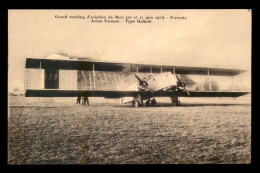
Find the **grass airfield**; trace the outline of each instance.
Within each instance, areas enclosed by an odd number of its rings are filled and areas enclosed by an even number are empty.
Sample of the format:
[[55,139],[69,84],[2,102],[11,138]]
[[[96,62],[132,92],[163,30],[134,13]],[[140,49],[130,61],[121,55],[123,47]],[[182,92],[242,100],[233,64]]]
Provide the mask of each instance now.
[[154,107],[142,107],[136,108],[129,104],[120,105],[118,99],[89,98],[90,102],[89,106],[76,105],[76,98],[26,98],[22,96],[8,96],[8,163],[11,164],[223,164],[230,164],[251,163],[251,96],[247,95],[235,99],[231,98],[179,98],[183,106],[176,107],[172,107],[169,98],[157,98],[157,105]]

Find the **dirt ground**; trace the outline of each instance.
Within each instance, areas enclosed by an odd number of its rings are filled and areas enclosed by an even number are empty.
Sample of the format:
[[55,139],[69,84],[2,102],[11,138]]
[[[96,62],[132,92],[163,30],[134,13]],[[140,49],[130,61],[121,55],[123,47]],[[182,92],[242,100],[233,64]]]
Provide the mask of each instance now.
[[29,98],[14,96],[9,96],[8,117],[8,163],[11,164],[196,164],[215,163],[219,164],[240,163],[251,163],[251,110],[250,97],[246,101],[243,99],[238,100],[230,99],[206,99],[197,100],[181,99],[183,106],[175,107],[171,107],[169,99],[157,99],[158,106],[152,107],[144,107],[136,108],[131,106],[130,104],[120,105],[118,99],[90,98],[90,106],[76,105],[76,98]]

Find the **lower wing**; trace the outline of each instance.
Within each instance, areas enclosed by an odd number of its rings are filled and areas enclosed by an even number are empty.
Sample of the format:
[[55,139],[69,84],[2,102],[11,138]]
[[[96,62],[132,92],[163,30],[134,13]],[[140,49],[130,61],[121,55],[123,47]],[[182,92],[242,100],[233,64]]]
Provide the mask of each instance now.
[[245,95],[251,92],[234,91],[189,91],[190,96],[189,96],[185,93],[184,92],[177,96],[182,97],[237,97]]
[[[152,94],[148,91],[141,91],[143,92],[135,91],[115,91],[95,90],[44,90],[39,90],[27,89],[26,92],[25,96],[28,97],[76,97],[80,96],[95,97],[115,98],[128,97],[135,97],[138,93],[145,94]],[[176,94],[180,97],[237,97],[248,94],[250,92],[232,91],[224,91],[226,92],[220,91],[189,91],[190,95],[189,94],[188,96],[186,92],[178,92],[162,91],[158,91],[153,93],[153,97],[170,97],[171,95]]]

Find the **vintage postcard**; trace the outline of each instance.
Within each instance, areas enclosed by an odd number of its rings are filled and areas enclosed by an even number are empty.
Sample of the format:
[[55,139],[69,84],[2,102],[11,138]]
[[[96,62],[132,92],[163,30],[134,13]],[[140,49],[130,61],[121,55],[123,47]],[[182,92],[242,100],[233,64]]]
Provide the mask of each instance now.
[[39,10],[15,10],[9,9],[8,15],[8,165],[27,164],[32,165],[61,164],[239,164],[251,164],[251,79],[252,9],[176,9],[94,10],[57,10],[53,9]]

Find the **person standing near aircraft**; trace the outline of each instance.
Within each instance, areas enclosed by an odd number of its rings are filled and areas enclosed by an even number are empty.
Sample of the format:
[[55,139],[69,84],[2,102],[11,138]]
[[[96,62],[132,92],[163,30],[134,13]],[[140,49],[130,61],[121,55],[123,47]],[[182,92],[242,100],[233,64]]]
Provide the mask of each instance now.
[[86,105],[86,101],[88,106],[89,104],[89,102],[88,97],[83,97],[84,105]]
[[81,98],[79,95],[77,99],[77,104],[80,104]]
[[84,105],[84,97],[81,97],[81,104]]
[[85,97],[86,99],[85,103],[87,100],[87,105],[89,105],[89,101],[88,97]]

